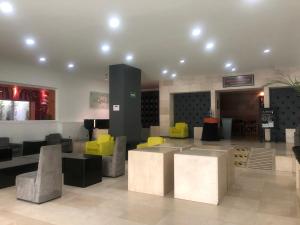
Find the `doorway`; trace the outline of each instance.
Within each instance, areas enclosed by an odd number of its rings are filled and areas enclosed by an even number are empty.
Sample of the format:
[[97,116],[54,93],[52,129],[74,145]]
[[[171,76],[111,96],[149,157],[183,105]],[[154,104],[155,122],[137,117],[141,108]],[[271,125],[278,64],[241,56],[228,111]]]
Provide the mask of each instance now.
[[264,94],[261,89],[253,89],[249,90],[241,90],[221,92],[219,97],[220,101],[220,114],[221,118],[232,118],[232,139],[255,139],[255,140],[259,139],[260,131],[259,120],[260,122],[260,109],[263,108],[263,102]]

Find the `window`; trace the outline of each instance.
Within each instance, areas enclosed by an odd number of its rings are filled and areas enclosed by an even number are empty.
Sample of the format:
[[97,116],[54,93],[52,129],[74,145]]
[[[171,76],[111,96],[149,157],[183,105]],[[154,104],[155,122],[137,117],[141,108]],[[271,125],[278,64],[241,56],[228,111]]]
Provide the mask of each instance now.
[[35,88],[16,85],[12,85],[0,84],[0,120],[14,120],[18,121],[31,120],[55,120],[55,90],[48,89],[44,88]]

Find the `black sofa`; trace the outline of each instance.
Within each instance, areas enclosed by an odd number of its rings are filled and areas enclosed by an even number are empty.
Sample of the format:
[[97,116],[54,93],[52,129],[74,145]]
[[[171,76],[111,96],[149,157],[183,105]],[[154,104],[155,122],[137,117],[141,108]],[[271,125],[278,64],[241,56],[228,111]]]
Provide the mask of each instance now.
[[62,146],[62,152],[65,153],[71,153],[73,152],[73,148],[72,139],[68,139],[62,138],[63,137],[59,134],[55,134],[50,134],[46,136],[45,140],[39,141],[24,141],[23,144],[23,154],[24,156],[27,155],[39,154],[40,153],[40,149],[42,146],[51,145],[61,144]]
[[[11,151],[12,156],[14,157],[21,156],[22,154],[22,144],[20,144],[10,143],[10,139],[7,137],[0,137],[0,152],[2,149],[2,154],[7,154],[8,151]],[[10,150],[8,150],[9,148]]]

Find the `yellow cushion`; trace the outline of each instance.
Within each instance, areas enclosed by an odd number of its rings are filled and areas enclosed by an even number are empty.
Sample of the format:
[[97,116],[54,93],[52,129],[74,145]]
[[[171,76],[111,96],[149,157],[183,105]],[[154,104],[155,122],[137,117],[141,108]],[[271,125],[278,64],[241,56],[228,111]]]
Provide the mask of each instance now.
[[91,141],[86,143],[85,150],[85,154],[95,155],[108,156],[112,155],[113,154],[114,146],[114,138],[111,136],[107,134],[103,134],[99,136],[96,141]]
[[160,137],[149,137],[147,141],[147,143],[142,143],[138,145],[137,144],[137,148],[141,149],[142,148],[152,147],[158,145],[163,144],[164,142],[164,138]]

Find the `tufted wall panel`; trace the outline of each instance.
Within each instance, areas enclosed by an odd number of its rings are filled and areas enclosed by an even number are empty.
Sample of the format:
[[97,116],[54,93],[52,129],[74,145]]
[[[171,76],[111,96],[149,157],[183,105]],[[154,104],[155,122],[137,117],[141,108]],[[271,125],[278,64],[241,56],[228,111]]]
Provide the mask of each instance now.
[[141,106],[142,120],[142,124],[143,128],[148,128],[151,126],[159,126],[159,91],[144,91],[146,92],[142,92],[142,97],[141,101],[142,107]]
[[189,136],[193,138],[193,127],[198,127],[203,126],[203,117],[208,116],[210,109],[211,101],[211,97],[210,92],[196,92],[194,93],[190,93],[174,94],[174,122],[185,122],[189,124]]
[[271,141],[280,141],[285,142],[285,128],[296,128],[299,123],[300,125],[300,94],[297,94],[293,89],[289,88],[270,88],[270,106],[276,110],[277,110],[277,119],[278,117],[277,129],[271,129]]

